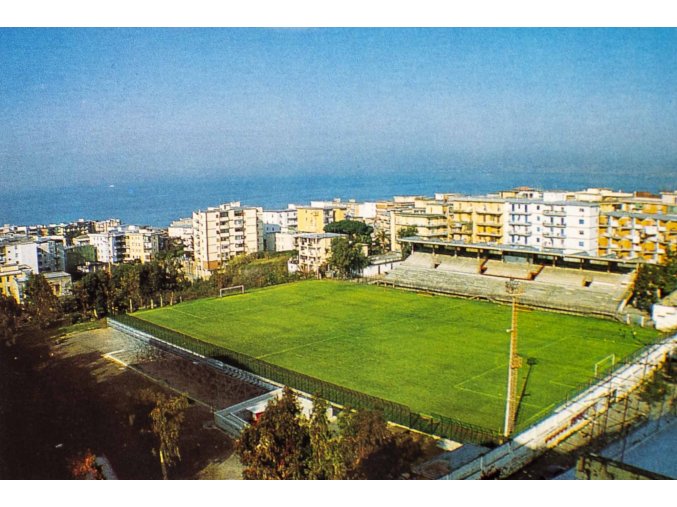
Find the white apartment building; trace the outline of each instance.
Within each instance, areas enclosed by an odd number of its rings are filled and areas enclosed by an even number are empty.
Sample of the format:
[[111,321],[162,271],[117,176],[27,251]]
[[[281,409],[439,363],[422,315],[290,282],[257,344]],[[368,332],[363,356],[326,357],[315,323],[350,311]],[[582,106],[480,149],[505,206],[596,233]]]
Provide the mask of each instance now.
[[540,249],[550,249],[559,250],[565,253],[579,253],[583,252],[597,256],[598,242],[599,206],[593,203],[586,202],[509,199],[506,202],[506,222],[509,226],[505,228],[503,243],[518,246],[525,246]]
[[296,205],[290,203],[287,209],[279,210],[265,210],[262,212],[264,251],[289,251],[295,249],[295,244],[294,235],[297,230],[298,221]]
[[124,231],[117,229],[112,229],[105,232],[91,233],[88,235],[90,244],[96,249],[98,262],[109,263],[119,263],[124,261]]
[[60,237],[44,237],[36,238],[16,239],[2,242],[0,245],[0,264],[15,265],[24,265],[29,266],[34,273],[38,273],[62,271],[65,269],[65,260],[64,239]]
[[184,253],[191,257],[194,249],[193,242],[193,220],[191,216],[190,218],[183,218],[172,222],[168,228],[168,238],[175,238],[181,241],[184,249]]
[[296,231],[298,222],[297,221],[297,212],[296,205],[290,204],[287,209],[279,210],[264,210],[262,213],[262,220],[264,227],[264,233],[279,232],[287,233]]
[[[160,230],[129,225],[112,228],[105,232],[93,233],[88,234],[89,242],[96,249],[98,262],[108,263],[137,262],[145,263],[150,262],[161,249],[163,245],[163,232]],[[77,242],[81,242],[80,237]]]
[[261,207],[242,207],[239,202],[230,202],[219,206],[193,212],[193,234],[194,256],[198,269],[209,271],[217,269],[225,262],[237,255],[255,253],[263,250],[263,226],[262,217],[263,211]]

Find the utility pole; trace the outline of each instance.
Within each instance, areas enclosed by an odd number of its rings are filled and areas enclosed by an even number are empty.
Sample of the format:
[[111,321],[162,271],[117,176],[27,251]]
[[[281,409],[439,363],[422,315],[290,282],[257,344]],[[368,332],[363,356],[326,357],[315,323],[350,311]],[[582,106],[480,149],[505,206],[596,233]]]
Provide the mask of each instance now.
[[509,367],[505,420],[504,431],[504,437],[508,437],[513,433],[518,403],[517,396],[518,373],[521,366],[521,358],[517,355],[518,323],[517,302],[521,293],[519,282],[512,279],[506,283],[506,290],[512,299],[512,314],[510,334],[510,344]]

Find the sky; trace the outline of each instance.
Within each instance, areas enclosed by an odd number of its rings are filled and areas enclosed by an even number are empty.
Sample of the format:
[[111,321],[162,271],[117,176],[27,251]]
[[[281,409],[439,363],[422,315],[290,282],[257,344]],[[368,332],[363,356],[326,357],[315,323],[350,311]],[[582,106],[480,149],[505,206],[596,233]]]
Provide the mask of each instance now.
[[202,178],[216,175],[359,172],[454,168],[551,171],[582,170],[677,175],[677,29],[162,29],[28,29],[0,28],[0,188],[106,184],[123,180],[152,181],[170,177]]

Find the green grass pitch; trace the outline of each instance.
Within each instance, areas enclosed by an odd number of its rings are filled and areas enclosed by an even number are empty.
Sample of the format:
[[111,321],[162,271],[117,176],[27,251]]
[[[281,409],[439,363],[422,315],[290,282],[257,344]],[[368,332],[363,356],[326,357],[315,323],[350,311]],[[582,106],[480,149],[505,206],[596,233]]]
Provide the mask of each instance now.
[[[134,313],[137,317],[308,375],[407,405],[413,410],[426,414],[436,413],[495,430],[502,430],[507,382],[507,367],[511,319],[510,308],[492,303],[421,294],[389,288],[334,281],[306,281],[262,289],[223,298],[202,299],[173,306]],[[519,354],[534,365],[520,369],[520,390],[526,384],[519,412],[518,427],[524,428],[558,405],[573,387],[594,377],[595,363],[612,354],[621,359],[659,336],[655,331],[630,327],[609,321],[544,312],[523,310],[519,314]]]

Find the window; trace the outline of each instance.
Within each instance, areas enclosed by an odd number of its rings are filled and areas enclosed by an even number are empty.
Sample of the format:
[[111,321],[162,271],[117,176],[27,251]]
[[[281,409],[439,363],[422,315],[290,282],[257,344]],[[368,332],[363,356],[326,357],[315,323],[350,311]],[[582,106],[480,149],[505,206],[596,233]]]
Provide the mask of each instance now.
[[536,238],[536,242],[539,243],[540,243],[540,238]]
[[579,230],[579,235],[584,235],[584,231],[583,230]]
[[584,242],[583,241],[579,241],[578,244],[579,247],[583,247],[584,246]]
[[585,221],[584,219],[579,219],[579,223],[580,225],[584,225]]

